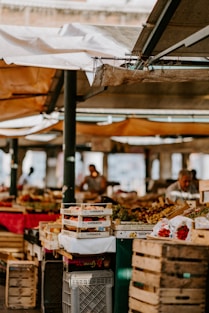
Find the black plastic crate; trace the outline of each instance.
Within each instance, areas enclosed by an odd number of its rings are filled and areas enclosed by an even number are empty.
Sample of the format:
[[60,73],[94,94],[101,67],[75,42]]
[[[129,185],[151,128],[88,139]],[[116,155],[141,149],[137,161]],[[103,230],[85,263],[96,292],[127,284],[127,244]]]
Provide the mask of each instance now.
[[25,240],[33,244],[37,244],[37,245],[41,246],[41,241],[39,239],[39,229],[35,228],[25,228],[24,231],[24,240]]
[[45,261],[46,260],[42,261],[42,277],[41,304],[41,308],[43,313],[58,313],[62,312],[62,290],[63,268],[63,262],[59,260],[49,260]]

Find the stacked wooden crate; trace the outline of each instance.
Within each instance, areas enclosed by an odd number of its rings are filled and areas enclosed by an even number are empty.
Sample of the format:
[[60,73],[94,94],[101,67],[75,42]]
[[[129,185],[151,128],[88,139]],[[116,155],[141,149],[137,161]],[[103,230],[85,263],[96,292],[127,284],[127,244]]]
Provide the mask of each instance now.
[[40,223],[39,221],[39,238],[43,247],[49,250],[55,250],[59,249],[58,235],[61,231],[62,227],[62,224],[55,221],[45,222],[41,221]]
[[62,233],[71,237],[79,238],[83,239],[92,238],[106,237],[110,236],[111,232],[111,227],[112,205],[103,203],[95,204],[97,203],[90,204],[80,203],[82,204],[62,204],[61,210],[62,220],[62,227],[63,225]]
[[194,219],[194,226],[192,230],[191,237],[192,242],[196,244],[209,245],[209,221],[208,217],[209,197],[209,180],[199,180],[200,201],[201,204],[204,205],[205,211],[205,213],[198,216],[198,213],[197,215]]
[[209,255],[207,246],[197,245],[191,243],[155,240],[133,239],[132,274],[129,291],[129,313],[174,313],[178,312],[191,313],[204,313],[206,306],[206,293],[208,266],[208,257]]
[[11,253],[14,257],[21,259],[25,258],[24,257],[24,241],[23,236],[22,234],[18,234],[6,231],[0,231],[0,251],[3,252]]

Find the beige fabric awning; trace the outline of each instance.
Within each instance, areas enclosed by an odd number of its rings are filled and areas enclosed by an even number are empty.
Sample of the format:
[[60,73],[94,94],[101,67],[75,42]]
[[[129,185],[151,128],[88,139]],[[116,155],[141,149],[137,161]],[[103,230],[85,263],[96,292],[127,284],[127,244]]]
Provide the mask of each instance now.
[[[76,131],[77,135],[87,135],[98,137],[131,136],[179,136],[183,135],[186,136],[203,136],[209,135],[209,123],[202,123],[188,122],[184,123],[174,122],[159,122],[151,121],[146,119],[138,118],[128,118],[120,122],[115,122],[111,124],[105,125],[100,125],[87,123],[77,122],[76,125]],[[63,121],[48,120],[44,120],[40,125],[34,126],[30,128],[16,129],[0,129],[0,137],[8,137],[15,138],[27,136],[32,134],[36,134],[41,133],[52,131],[63,131]]]
[[46,106],[49,91],[56,73],[55,69],[35,67],[30,67],[11,65],[7,65],[4,61],[0,60],[0,106],[1,112],[0,117],[0,121],[2,121],[41,113],[47,110],[47,104]]
[[176,123],[156,122],[138,118],[129,118],[121,122],[117,122],[107,125],[93,125],[87,124],[77,123],[76,130],[78,135],[83,134],[95,136],[106,136],[110,137],[115,136],[156,136],[154,135],[165,136],[198,135],[209,135],[209,123]]

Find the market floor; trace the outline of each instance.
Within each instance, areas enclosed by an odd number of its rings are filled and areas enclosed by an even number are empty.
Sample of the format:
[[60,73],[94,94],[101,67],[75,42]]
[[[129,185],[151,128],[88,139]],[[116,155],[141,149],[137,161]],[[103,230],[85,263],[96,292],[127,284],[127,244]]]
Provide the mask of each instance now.
[[16,309],[18,310],[10,309],[6,308],[5,303],[5,287],[4,285],[0,285],[0,312],[3,313],[16,313],[14,312],[21,313],[40,313],[42,312],[41,309]]

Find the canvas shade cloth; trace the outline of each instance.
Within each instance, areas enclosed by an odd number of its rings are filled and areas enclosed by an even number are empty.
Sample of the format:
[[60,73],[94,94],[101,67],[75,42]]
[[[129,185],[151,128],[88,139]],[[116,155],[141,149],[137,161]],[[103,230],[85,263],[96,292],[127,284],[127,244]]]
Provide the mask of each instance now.
[[0,108],[1,112],[0,121],[28,116],[46,112],[49,105],[50,96],[53,86],[57,79],[57,72],[61,70],[79,70],[90,73],[93,75],[97,66],[101,66],[103,62],[102,58],[105,57],[105,63],[109,63],[118,66],[125,61],[119,59],[126,58],[126,54],[130,54],[139,32],[139,27],[107,26],[84,25],[77,23],[65,25],[59,28],[35,27],[31,27],[7,25],[0,25],[0,82],[1,86],[0,95]]
[[0,121],[4,121],[10,119],[28,116],[41,113],[41,112],[45,111],[46,107],[47,94],[49,90],[52,83],[53,78],[56,72],[56,69],[49,69],[37,67],[26,67],[22,66],[10,65],[5,64],[5,62],[1,60],[0,63],[0,83],[1,87],[0,92],[0,108],[1,110]]
[[135,118],[129,118],[121,122],[117,122],[107,125],[93,125],[81,123],[77,123],[76,129],[77,135],[82,134],[98,136],[109,136],[107,137],[116,136],[153,136],[157,135],[161,136],[165,136],[196,135],[205,135],[209,134],[209,123],[197,123],[193,122],[179,123],[160,122],[150,121],[145,119]]
[[[32,115],[46,111],[46,103],[57,69],[68,70],[80,70],[93,73],[92,74],[96,73],[97,68],[103,65],[102,69],[108,69],[111,75],[115,72],[114,78],[119,77],[119,79],[114,81],[118,84],[123,84],[135,81],[136,75],[140,82],[149,79],[156,78],[156,73],[143,73],[129,70],[124,74],[125,69],[117,69],[124,61],[130,53],[137,39],[141,27],[104,26],[84,25],[78,23],[74,23],[58,28],[47,28],[16,26],[0,26],[0,38],[1,42],[0,51],[1,64],[0,79],[1,84],[0,99],[0,106],[1,112],[0,121]],[[192,123],[182,124],[178,123],[174,124],[166,123],[157,124],[149,121],[136,119],[129,119],[120,123],[114,123],[110,125],[102,126],[78,123],[76,128],[77,134],[87,134],[101,136],[140,136],[163,135],[208,134],[208,125]],[[0,136],[13,138],[42,132],[46,132],[53,129],[57,126],[61,127],[58,121],[45,121],[36,127],[9,130],[1,129]],[[108,71],[106,77],[101,85],[113,84],[113,78],[110,82]],[[199,75],[192,75],[192,77],[198,79]],[[207,71],[203,70],[207,80]],[[124,72],[119,76],[117,73]]]
[[124,84],[129,84],[151,82],[176,82],[209,81],[209,67],[200,69],[189,68],[185,69],[181,68],[177,69],[167,68],[164,67],[156,69],[152,67],[141,70],[136,70],[129,68],[120,67],[112,66],[108,64],[105,64],[97,68],[94,78],[93,85],[94,87],[109,86],[118,86]]
[[[0,56],[7,64],[11,64],[42,67],[48,68],[74,70],[93,71],[95,66],[94,58],[108,57],[113,58],[125,58],[131,51],[141,28],[139,27],[115,26],[102,26],[88,25],[77,23],[63,25],[61,28],[47,28],[15,26],[0,26],[0,37],[1,41]],[[124,61],[116,60],[108,61],[119,64]]]
[[33,134],[46,133],[50,131],[63,131],[63,123],[64,122],[53,119],[51,120],[46,119],[34,126],[25,128],[0,128],[0,137],[16,138],[28,136]]
[[[196,136],[209,135],[209,123],[183,122],[158,122],[140,118],[128,118],[124,120],[119,122],[114,122],[110,124],[106,125],[101,125],[88,123],[76,122],[76,135],[86,135],[103,137],[124,136],[157,136],[155,135],[164,136],[177,136],[186,135]],[[46,120],[39,125],[30,128],[16,129],[0,129],[0,137],[7,137],[16,138],[33,134],[42,133],[52,131],[63,131],[63,121],[50,120]]]

